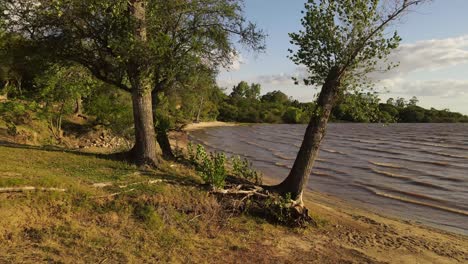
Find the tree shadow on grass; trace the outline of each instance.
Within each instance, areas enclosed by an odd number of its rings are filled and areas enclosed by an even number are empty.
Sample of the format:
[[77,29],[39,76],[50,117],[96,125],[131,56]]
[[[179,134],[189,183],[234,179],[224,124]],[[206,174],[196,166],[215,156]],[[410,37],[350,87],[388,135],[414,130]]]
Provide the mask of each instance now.
[[108,154],[98,153],[84,152],[77,150],[69,149],[62,147],[51,145],[38,146],[23,144],[15,143],[3,140],[0,140],[0,146],[10,148],[26,149],[53,152],[58,152],[74,154],[82,156],[93,157],[110,160],[121,161],[126,161],[122,158],[124,155],[124,153],[114,153]]

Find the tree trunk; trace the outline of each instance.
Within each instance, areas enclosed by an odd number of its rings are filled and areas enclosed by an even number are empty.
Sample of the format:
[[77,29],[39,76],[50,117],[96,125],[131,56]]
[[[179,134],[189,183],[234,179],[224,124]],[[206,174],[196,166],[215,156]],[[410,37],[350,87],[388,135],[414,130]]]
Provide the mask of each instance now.
[[302,196],[303,190],[307,183],[319,151],[319,147],[324,136],[331,111],[336,101],[340,84],[340,78],[338,74],[339,70],[334,67],[329,73],[325,82],[322,87],[317,103],[316,107],[306,130],[303,141],[293,166],[288,176],[283,182],[276,186],[273,186],[272,189],[284,195],[289,193],[292,199],[302,205]]
[[204,100],[204,97],[201,97],[200,103],[196,119],[196,121],[194,122],[199,123],[200,121],[200,117],[203,104]]
[[75,100],[75,106],[74,113],[77,117],[78,116],[82,114],[82,99],[81,95],[78,95],[76,99]]
[[4,87],[0,90],[3,94],[0,93],[0,101],[7,101],[8,99],[8,92],[9,84],[9,80],[6,80]]
[[138,87],[132,87],[132,95],[133,109],[135,132],[135,144],[133,148],[130,152],[131,157],[138,165],[156,167],[158,164],[158,160],[157,156],[162,152],[156,142],[156,134],[153,121],[152,104],[151,91],[148,89],[142,89]]
[[168,136],[167,131],[163,130],[158,130],[157,135],[157,141],[161,148],[162,152],[164,158],[169,159],[175,159],[175,157],[172,151],[170,143]]
[[[163,157],[167,159],[174,159],[175,157],[172,151],[170,143],[167,132],[167,128],[163,127],[158,127],[157,132],[157,141],[162,151]],[[152,100],[153,100],[152,104],[153,117],[155,118],[154,122],[156,123],[157,114],[158,98],[158,94],[163,91],[163,84],[161,83],[160,82],[152,92]]]
[[[133,109],[135,132],[135,144],[133,148],[130,152],[130,158],[134,160],[139,165],[144,166],[157,167],[158,163],[158,154],[162,153],[156,142],[156,135],[153,118],[151,93],[152,89],[152,81],[148,74],[148,70],[143,67],[144,62],[143,53],[139,56],[131,57],[128,70],[129,79],[131,84]],[[138,41],[143,51],[147,41],[146,22],[146,1],[142,0],[128,0],[129,12],[136,22],[134,30],[134,36]]]

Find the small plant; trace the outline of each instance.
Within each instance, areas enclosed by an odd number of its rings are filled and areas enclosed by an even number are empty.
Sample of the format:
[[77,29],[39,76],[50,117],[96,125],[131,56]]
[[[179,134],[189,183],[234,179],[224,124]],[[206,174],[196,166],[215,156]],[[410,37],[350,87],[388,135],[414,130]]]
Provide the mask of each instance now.
[[242,160],[240,156],[235,156],[231,158],[232,167],[234,175],[238,177],[246,179],[255,183],[256,184],[261,184],[262,182],[262,175],[254,169],[253,168],[252,164],[249,160],[245,158],[243,159]]
[[208,154],[203,146],[197,143],[196,150],[194,150],[193,146],[190,142],[187,148],[188,148],[188,157],[190,161],[195,167],[204,181],[209,184],[216,188],[220,188],[224,187],[227,174],[226,168],[225,164],[227,159],[225,153],[210,153]]
[[284,196],[272,197],[266,200],[265,204],[267,208],[271,209],[269,210],[271,215],[277,222],[282,223],[288,223],[291,218],[291,195],[292,194],[288,193]]
[[18,135],[18,131],[16,125],[13,123],[9,123],[5,124],[7,125],[7,131],[8,135],[12,136],[16,136]]
[[195,155],[194,147],[192,143],[193,142],[189,142],[187,146],[187,150],[188,160],[194,165],[196,164],[196,160]]

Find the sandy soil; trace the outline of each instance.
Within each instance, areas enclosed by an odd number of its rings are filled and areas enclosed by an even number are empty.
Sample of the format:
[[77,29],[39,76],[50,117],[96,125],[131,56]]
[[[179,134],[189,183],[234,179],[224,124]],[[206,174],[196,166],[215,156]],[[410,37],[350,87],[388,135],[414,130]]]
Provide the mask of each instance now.
[[241,125],[238,123],[223,122],[217,121],[211,121],[209,122],[202,122],[189,124],[184,127],[184,130],[187,131],[191,131],[196,130],[213,127],[217,127],[234,126]]
[[[324,220],[324,227],[313,231],[286,237],[275,237],[265,240],[265,245],[274,245],[276,249],[273,254],[284,257],[289,255],[292,263],[296,260],[306,263],[340,263],[336,260],[347,259],[351,263],[468,263],[468,237],[447,232],[415,223],[376,214],[372,212],[354,207],[349,203],[329,195],[308,191],[304,198],[306,205],[312,215]],[[180,148],[184,148],[188,141],[188,132],[179,132],[171,134],[171,140]],[[231,126],[236,124],[216,122],[194,124],[185,131],[216,126]],[[264,183],[269,184],[274,184],[273,180],[264,177]]]

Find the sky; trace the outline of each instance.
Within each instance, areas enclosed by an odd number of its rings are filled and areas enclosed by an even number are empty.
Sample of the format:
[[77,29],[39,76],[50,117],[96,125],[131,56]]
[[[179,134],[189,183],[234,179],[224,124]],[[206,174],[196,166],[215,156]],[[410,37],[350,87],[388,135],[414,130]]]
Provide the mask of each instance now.
[[[377,90],[382,101],[386,101],[389,97],[402,97],[408,99],[415,95],[419,100],[419,105],[428,108],[447,109],[468,115],[468,0],[434,0],[428,4],[417,6],[415,10],[408,14],[393,26],[402,38],[402,42],[399,48],[390,55],[390,60],[400,62],[399,67],[383,74],[375,75]],[[295,85],[290,77],[303,74],[303,68],[295,64],[287,58],[289,48],[295,48],[290,43],[288,33],[297,31],[301,29],[300,19],[305,0],[245,0],[245,14],[247,19],[254,22],[269,35],[266,40],[267,49],[264,53],[256,54],[247,50],[239,49],[240,55],[229,70],[223,70],[218,78],[218,84],[229,91],[234,85],[241,81],[260,83],[262,87],[262,94],[275,90],[280,90],[297,100],[305,102],[312,101],[317,90],[303,85]]]

